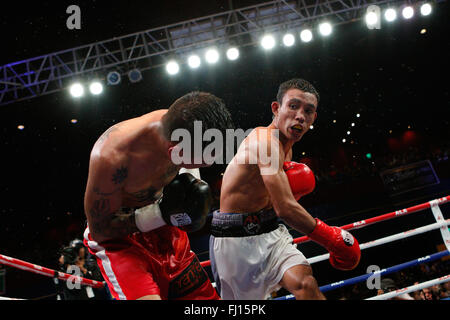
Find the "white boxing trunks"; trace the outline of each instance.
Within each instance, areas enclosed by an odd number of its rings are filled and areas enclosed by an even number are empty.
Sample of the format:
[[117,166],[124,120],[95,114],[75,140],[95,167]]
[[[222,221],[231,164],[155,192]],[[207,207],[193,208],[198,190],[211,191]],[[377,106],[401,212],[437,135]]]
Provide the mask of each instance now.
[[255,214],[236,214],[221,213],[216,211],[213,216],[211,237],[209,247],[212,272],[221,298],[225,300],[258,300],[267,299],[273,291],[280,289],[280,282],[286,270],[296,265],[309,265],[306,258],[296,247],[293,243],[293,239],[285,226],[276,222],[276,215],[272,212],[263,211]]

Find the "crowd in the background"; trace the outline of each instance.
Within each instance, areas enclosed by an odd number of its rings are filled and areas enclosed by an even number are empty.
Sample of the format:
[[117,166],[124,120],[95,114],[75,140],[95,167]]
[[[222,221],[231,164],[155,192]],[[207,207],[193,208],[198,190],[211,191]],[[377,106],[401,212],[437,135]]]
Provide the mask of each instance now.
[[[348,300],[361,300],[411,286],[448,275],[450,270],[450,260],[447,256],[447,259],[439,260],[418,265],[412,268],[402,270],[398,272],[381,277],[380,285],[379,289],[369,289],[365,281],[352,286],[344,287],[328,294],[327,298],[331,299]],[[440,300],[450,298],[450,281],[444,283],[435,285],[430,287],[404,294],[392,299],[395,300]]]
[[428,160],[435,166],[443,162],[449,161],[450,149],[448,142],[440,147],[432,148],[426,150],[415,147],[409,147],[407,151],[400,153],[394,153],[388,152],[379,155],[375,154],[370,159],[363,155],[353,157],[349,164],[339,166],[332,163],[326,165],[327,161],[320,161],[318,168],[314,169],[315,174],[318,181],[334,185],[357,180],[378,176],[382,171],[420,161]]

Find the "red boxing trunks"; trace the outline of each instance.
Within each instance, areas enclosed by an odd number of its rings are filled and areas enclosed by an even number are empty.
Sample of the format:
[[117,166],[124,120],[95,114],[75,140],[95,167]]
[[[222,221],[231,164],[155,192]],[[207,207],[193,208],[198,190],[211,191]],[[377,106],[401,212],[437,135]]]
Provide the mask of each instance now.
[[215,300],[220,299],[210,281],[206,273],[201,266],[194,252],[191,251],[188,237],[186,233],[178,228],[170,226],[164,226],[146,233],[138,232],[121,239],[104,242],[100,244],[93,240],[87,228],[84,234],[84,243],[91,253],[96,257],[97,263],[113,297],[122,300],[134,300],[149,295],[158,295],[164,300],[168,299],[179,300]]

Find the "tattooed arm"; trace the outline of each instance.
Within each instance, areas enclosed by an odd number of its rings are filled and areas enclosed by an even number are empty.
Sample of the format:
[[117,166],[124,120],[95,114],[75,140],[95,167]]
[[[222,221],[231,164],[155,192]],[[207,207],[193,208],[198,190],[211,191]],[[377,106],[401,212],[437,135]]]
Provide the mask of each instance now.
[[113,156],[108,156],[98,155],[91,157],[88,180],[85,194],[84,205],[91,235],[94,240],[98,242],[102,242],[111,239],[120,238],[137,231],[133,209],[131,210],[122,207],[122,189],[128,175],[128,170],[127,165],[123,160]]

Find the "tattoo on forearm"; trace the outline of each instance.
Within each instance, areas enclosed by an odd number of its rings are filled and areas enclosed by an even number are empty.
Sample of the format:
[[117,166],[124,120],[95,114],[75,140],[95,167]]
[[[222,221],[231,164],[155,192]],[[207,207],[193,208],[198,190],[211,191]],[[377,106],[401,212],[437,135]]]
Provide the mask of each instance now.
[[115,184],[119,184],[123,183],[128,176],[128,168],[122,166],[121,168],[116,170],[116,171],[113,175],[112,180],[114,183]]
[[108,199],[101,198],[103,199],[95,200],[93,203],[92,207],[90,211],[91,220],[90,229],[91,227],[94,232],[102,233],[107,220],[109,219],[110,211],[110,204]]
[[95,200],[92,209],[92,213],[93,213],[95,217],[100,217],[110,213],[110,204],[108,199],[98,199],[100,200]]
[[134,210],[131,208],[121,207],[117,212],[111,212],[110,207],[110,203],[108,199],[102,199],[95,200],[91,211],[91,223],[90,227],[95,232],[107,238],[119,238],[124,237],[134,232],[138,231],[137,227],[135,223]]

